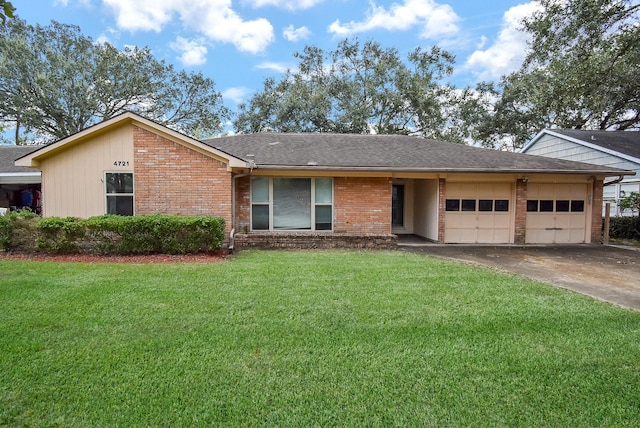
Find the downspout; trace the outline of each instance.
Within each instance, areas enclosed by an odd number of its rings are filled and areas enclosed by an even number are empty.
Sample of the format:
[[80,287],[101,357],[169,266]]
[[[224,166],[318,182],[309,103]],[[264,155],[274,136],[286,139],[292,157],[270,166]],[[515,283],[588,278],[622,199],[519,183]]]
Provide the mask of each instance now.
[[624,176],[619,176],[618,178],[609,182],[603,183],[603,185],[604,187],[615,184],[619,183],[624,180]]
[[229,244],[228,248],[229,252],[232,252],[234,248],[235,223],[236,221],[236,180],[243,177],[250,176],[255,165],[253,162],[248,163],[249,167],[249,172],[233,176],[232,181],[232,228],[230,232],[229,239]]

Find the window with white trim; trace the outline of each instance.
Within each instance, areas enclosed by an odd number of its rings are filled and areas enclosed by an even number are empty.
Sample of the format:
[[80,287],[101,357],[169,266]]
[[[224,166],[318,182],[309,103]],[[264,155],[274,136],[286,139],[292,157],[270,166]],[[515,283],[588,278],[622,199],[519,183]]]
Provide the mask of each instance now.
[[113,214],[126,216],[130,216],[134,215],[134,200],[133,177],[133,173],[111,172],[107,172],[105,175],[106,214]]
[[333,180],[329,178],[261,177],[254,176],[251,180],[251,220],[252,230],[310,230],[314,231],[327,230],[332,230],[333,220]]

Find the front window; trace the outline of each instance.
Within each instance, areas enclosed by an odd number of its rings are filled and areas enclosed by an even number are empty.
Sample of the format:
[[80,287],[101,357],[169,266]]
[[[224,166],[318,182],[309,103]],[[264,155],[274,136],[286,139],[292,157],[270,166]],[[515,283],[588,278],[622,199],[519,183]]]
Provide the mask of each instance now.
[[105,173],[106,211],[107,214],[112,214],[130,216],[134,215],[134,206],[133,177],[133,173]]
[[251,198],[252,230],[332,230],[333,204],[333,180],[328,178],[251,177]]

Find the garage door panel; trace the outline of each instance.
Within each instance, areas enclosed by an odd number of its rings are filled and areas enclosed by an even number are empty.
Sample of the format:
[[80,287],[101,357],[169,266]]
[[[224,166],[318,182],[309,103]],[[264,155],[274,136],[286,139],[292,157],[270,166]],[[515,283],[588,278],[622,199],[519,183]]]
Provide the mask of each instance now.
[[572,215],[570,218],[570,227],[573,229],[583,228],[585,224],[585,216],[583,215]]
[[[526,243],[582,243],[586,242],[587,222],[586,210],[578,212],[565,212],[569,209],[567,205],[568,201],[586,201],[588,194],[587,184],[553,184],[529,183],[527,190],[527,200],[546,200],[553,201],[554,212],[527,212],[526,221]],[[562,201],[560,205],[556,203]],[[558,208],[562,212],[557,212]]]
[[583,230],[574,229],[570,229],[570,241],[572,242],[579,243],[583,243],[585,242]]
[[555,221],[553,227],[558,228],[570,228],[571,226],[571,217],[567,215],[556,214]]
[[[512,200],[512,183],[451,183],[447,182],[447,199],[460,199],[460,206],[464,206],[463,200],[467,199],[475,201],[475,211],[464,212],[460,211],[445,211],[445,242],[454,243],[510,243],[512,238],[512,220],[514,206]],[[495,200],[509,200],[509,212],[495,211]],[[492,211],[484,211],[488,204],[482,203],[483,211],[480,211],[481,200],[492,202],[487,207]]]

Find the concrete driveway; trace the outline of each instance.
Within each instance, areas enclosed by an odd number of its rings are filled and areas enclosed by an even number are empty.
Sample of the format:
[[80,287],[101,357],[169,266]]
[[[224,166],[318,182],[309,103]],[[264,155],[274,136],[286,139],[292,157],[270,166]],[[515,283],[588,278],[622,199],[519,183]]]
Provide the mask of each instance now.
[[446,245],[432,244],[400,239],[399,244],[401,249],[449,259],[464,261],[499,269],[579,292],[595,298],[640,311],[640,250],[636,248],[602,245],[531,246],[458,245],[454,244]]

